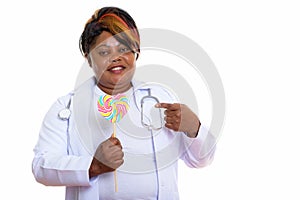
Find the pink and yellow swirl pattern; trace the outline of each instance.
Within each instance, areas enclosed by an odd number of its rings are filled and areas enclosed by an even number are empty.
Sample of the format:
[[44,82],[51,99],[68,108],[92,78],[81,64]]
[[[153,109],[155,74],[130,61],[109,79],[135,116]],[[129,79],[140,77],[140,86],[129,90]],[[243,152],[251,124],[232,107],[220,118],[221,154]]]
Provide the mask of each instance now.
[[100,96],[97,102],[97,104],[98,110],[103,117],[113,123],[120,121],[124,116],[127,112],[129,108],[129,102],[127,97],[123,94],[118,94],[114,96],[108,95],[104,95]]

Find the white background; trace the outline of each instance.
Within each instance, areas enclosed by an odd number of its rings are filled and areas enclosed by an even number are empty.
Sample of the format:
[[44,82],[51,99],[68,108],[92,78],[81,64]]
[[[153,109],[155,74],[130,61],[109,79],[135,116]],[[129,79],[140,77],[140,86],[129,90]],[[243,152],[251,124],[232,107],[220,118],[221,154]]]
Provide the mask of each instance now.
[[97,8],[108,5],[118,6],[128,11],[133,17],[140,28],[164,28],[180,32],[198,43],[209,55],[215,64],[223,81],[226,97],[226,120],[213,164],[205,169],[189,169],[181,166],[179,181],[182,200],[201,199],[209,200],[230,199],[234,200],[247,199],[299,199],[300,162],[299,127],[300,100],[299,89],[300,46],[299,7],[296,0],[269,1],[265,0],[240,1],[236,0],[223,1],[219,0],[203,1],[171,1],[163,0],[141,1],[91,1],[79,1],[63,0],[39,1],[35,0],[19,1],[1,1],[0,9],[1,31],[0,35],[1,63],[0,73],[1,109],[1,145],[1,199],[64,199],[64,187],[46,187],[35,182],[31,170],[32,150],[36,142],[40,126],[44,115],[56,98],[65,94],[72,89],[83,60],[78,48],[78,40],[86,21]]

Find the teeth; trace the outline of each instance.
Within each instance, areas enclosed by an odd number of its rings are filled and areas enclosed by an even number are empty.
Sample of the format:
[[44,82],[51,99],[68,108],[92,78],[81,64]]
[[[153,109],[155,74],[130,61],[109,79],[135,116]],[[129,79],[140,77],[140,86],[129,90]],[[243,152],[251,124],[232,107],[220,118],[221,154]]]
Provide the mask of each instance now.
[[122,70],[124,68],[120,67],[114,67],[116,68],[112,68],[111,71],[113,71]]

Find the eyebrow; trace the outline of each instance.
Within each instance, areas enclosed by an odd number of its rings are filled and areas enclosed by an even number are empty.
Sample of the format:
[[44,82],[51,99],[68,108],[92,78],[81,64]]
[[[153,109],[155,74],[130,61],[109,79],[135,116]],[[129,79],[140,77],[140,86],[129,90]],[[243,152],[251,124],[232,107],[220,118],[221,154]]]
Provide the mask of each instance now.
[[[101,47],[112,47],[110,45],[106,44],[101,44],[95,47],[97,48],[94,49],[97,49]],[[119,45],[115,45],[118,47],[122,45],[125,45],[121,43],[117,44]]]

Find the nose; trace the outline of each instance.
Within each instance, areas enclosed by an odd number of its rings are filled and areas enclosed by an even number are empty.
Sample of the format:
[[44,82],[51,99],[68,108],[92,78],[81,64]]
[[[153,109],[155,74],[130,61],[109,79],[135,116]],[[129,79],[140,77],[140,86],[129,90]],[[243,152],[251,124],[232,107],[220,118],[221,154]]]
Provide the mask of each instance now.
[[111,55],[110,60],[110,62],[115,63],[113,62],[117,62],[121,60],[121,53],[117,52],[115,52],[115,53]]

